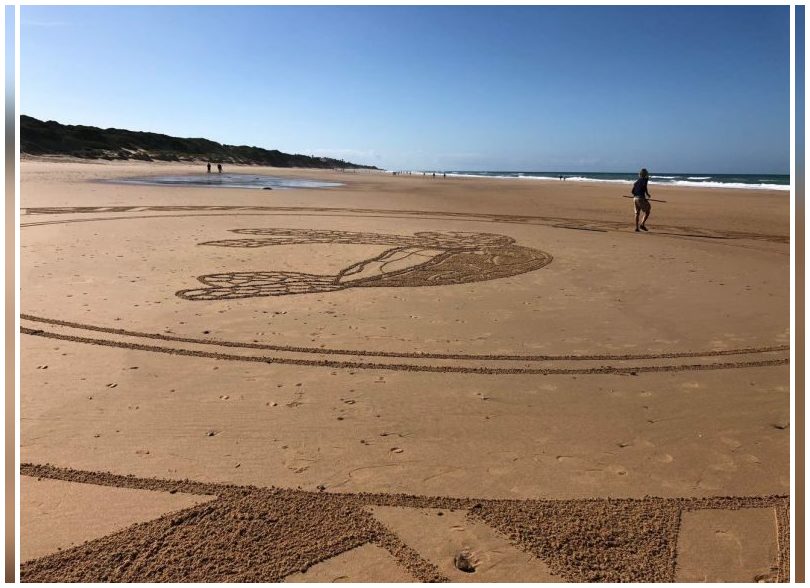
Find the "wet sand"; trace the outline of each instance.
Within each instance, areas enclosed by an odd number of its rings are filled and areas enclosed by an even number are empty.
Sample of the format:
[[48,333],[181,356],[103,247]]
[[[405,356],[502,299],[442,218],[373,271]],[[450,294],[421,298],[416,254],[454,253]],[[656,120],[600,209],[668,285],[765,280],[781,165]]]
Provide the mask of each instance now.
[[[309,567],[320,576],[375,582],[394,561],[390,579],[503,581],[733,579],[740,581],[786,577],[789,468],[789,197],[785,192],[650,187],[655,198],[648,235],[632,232],[632,204],[615,185],[248,168],[225,171],[342,182],[340,188],[272,191],[119,185],[97,181],[127,176],[200,173],[196,166],[26,160],[22,164],[21,255],[22,344],[21,456],[24,478],[67,480],[75,494],[102,486],[138,488],[155,494],[154,520],[135,523],[123,516],[116,527],[76,534],[69,527],[82,517],[60,515],[58,492],[39,487],[36,501],[23,502],[21,535],[50,524],[64,527],[58,535],[90,541],[74,548],[42,539],[22,567],[23,580],[172,580],[188,576],[204,580],[303,581]],[[464,540],[423,544],[395,521],[408,518],[380,508],[452,509],[463,515]],[[166,497],[171,491],[219,497],[178,511]],[[531,560],[493,565],[502,540]],[[466,550],[477,571],[459,572],[449,554]],[[699,558],[709,546],[720,554],[713,566]],[[745,561],[721,553],[744,544]],[[769,528],[773,542],[756,541]]]

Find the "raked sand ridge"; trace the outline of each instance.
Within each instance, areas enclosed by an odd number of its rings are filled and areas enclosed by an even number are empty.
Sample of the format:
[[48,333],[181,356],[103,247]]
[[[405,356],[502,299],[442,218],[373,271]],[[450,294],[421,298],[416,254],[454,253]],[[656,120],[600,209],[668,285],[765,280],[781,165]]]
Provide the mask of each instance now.
[[[22,162],[21,261],[21,420],[23,580],[171,580],[199,574],[198,580],[473,580],[486,581],[784,579],[788,565],[789,411],[789,196],[781,192],[657,187],[649,235],[632,232],[632,203],[613,185],[536,182],[249,168],[254,173],[342,182],[339,188],[272,191],[135,186],[100,182],[118,177],[200,172],[193,166],[26,160]],[[113,526],[76,523],[96,516],[82,496],[102,492],[122,506]],[[26,533],[48,526],[62,531],[26,540]],[[461,572],[452,561],[463,553],[475,571]],[[712,563],[700,559],[708,548],[719,555]],[[408,525],[423,516],[425,534]]]

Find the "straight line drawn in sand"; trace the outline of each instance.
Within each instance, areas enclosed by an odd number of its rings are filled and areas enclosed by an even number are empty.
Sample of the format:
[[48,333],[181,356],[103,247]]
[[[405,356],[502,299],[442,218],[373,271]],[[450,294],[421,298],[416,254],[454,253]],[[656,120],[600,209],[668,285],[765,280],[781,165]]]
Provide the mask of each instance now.
[[435,566],[372,516],[366,507],[375,506],[464,510],[468,519],[491,526],[516,547],[542,560],[552,573],[571,581],[593,581],[674,582],[677,563],[677,543],[683,511],[714,509],[772,508],[778,549],[774,581],[789,582],[789,497],[782,495],[737,497],[612,499],[510,500],[416,496],[400,494],[338,493],[167,480],[67,469],[49,465],[21,464],[20,475],[115,487],[218,496],[215,500],[163,516],[60,552],[22,563],[20,573],[23,582],[208,581],[229,582],[238,581],[275,582],[356,547],[370,543],[385,548],[418,582],[448,581]]
[[199,245],[240,248],[255,248],[279,245],[318,244],[364,244],[394,246],[376,257],[358,262],[333,275],[318,275],[295,272],[266,271],[217,273],[197,277],[207,288],[180,290],[175,295],[187,300],[225,300],[266,296],[276,296],[336,291],[352,287],[409,287],[442,286],[490,280],[517,275],[542,268],[552,262],[552,256],[540,250],[515,245],[515,240],[506,236],[489,233],[435,232],[419,232],[412,235],[401,235],[324,230],[266,228],[262,229],[231,229],[233,233],[257,235],[262,238],[209,241]]

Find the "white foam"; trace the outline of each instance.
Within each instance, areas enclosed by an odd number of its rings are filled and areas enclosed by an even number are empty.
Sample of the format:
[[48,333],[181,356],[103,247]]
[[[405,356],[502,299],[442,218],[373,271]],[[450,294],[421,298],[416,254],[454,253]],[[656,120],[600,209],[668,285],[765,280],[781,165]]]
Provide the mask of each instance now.
[[[530,179],[551,180],[555,180],[559,181],[560,177],[561,176],[527,176],[521,175],[517,177],[520,179]],[[565,179],[569,179],[571,178],[567,178]]]
[[467,174],[455,172],[447,172],[447,176],[458,177],[478,178],[495,179],[507,179],[514,180],[512,179],[535,180],[555,180],[559,181],[559,176],[536,176],[514,175]]
[[[791,186],[778,184],[762,183],[757,184],[739,183],[730,183],[710,181],[691,181],[698,178],[694,177],[690,179],[656,182],[650,182],[651,185],[666,186],[675,186],[709,188],[749,189],[764,190],[789,191]],[[447,176],[458,177],[503,179],[510,180],[528,180],[559,181],[559,176],[492,175],[488,175],[469,173],[448,172]],[[580,176],[564,176],[566,181],[632,185],[634,180],[596,178]],[[663,176],[652,176],[659,178],[666,178]]]
[[479,174],[468,174],[456,172],[451,172],[447,173],[448,176],[457,177],[482,178],[507,178],[514,179],[510,176],[494,176]]
[[688,179],[686,180],[707,180],[711,178],[711,176],[707,176],[703,177],[699,176],[691,176],[686,178]]
[[714,188],[749,189],[765,190],[790,191],[790,185],[783,185],[762,183],[758,184],[738,183],[710,182],[702,181],[698,182],[694,181],[683,180],[672,182],[671,185],[675,185],[689,187]]
[[566,177],[566,180],[574,181],[587,182],[612,183],[626,184],[629,185],[634,183],[634,181],[621,179],[602,179],[592,178],[577,176]]

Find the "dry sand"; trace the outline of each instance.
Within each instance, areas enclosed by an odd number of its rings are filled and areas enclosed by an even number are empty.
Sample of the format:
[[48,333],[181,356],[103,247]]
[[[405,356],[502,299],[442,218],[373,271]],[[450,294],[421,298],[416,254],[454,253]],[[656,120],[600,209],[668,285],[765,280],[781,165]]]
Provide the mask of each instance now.
[[[366,581],[746,580],[785,579],[788,570],[789,414],[789,197],[787,193],[650,186],[655,197],[648,235],[632,232],[632,204],[615,185],[244,168],[227,171],[341,181],[342,188],[274,191],[117,185],[98,181],[117,177],[201,172],[200,166],[56,161],[23,160],[21,236],[22,357],[21,454],[25,479],[21,534],[32,548],[22,568],[22,580],[310,580],[320,578]],[[88,504],[101,485],[154,493],[154,510],[97,524],[102,514],[86,506],[84,532],[80,514],[65,515],[60,484],[68,484],[75,505]],[[172,513],[173,493],[218,497]],[[476,571],[460,572],[452,560],[463,551]],[[26,536],[48,526],[59,529],[52,540]],[[414,516],[428,517],[423,537],[413,531]],[[431,509],[453,509],[451,524]]]

